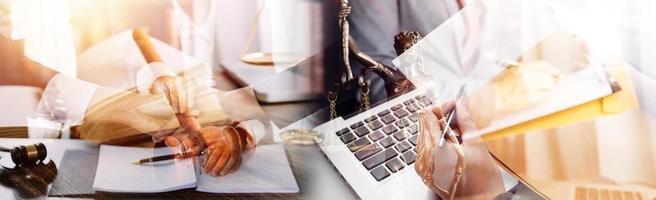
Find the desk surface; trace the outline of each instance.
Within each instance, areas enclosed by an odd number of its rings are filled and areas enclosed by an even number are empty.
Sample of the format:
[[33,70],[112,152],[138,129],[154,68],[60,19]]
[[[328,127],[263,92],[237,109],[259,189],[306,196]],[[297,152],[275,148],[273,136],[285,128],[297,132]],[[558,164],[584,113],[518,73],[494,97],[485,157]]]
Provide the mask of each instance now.
[[[285,150],[295,178],[300,189],[300,193],[284,194],[252,193],[228,194],[217,194],[198,192],[193,189],[189,189],[163,193],[145,194],[105,193],[99,192],[90,194],[80,191],[81,194],[58,196],[49,196],[53,197],[82,198],[107,199],[356,199],[355,195],[326,157],[322,153],[316,145],[299,145],[285,144]],[[270,116],[276,125],[281,127],[300,119],[320,106],[320,102],[297,102],[295,103],[265,104],[263,108]],[[215,76],[216,88],[223,90],[230,90],[238,88],[238,85],[233,81],[229,79],[225,73],[220,72]],[[16,135],[5,135],[0,131],[0,138]],[[0,190],[4,189],[2,185]]]
[[[93,193],[88,192],[91,185],[79,184],[84,183],[91,184],[93,181],[91,176],[81,178],[87,178],[90,180],[82,181],[78,180],[82,177],[74,177],[58,176],[57,179],[66,179],[57,181],[64,184],[58,186],[61,187],[70,184],[78,184],[66,190],[76,194],[52,195],[48,197],[84,198],[105,199],[218,199],[328,199],[332,199],[337,196],[340,199],[355,199],[348,186],[342,180],[336,171],[315,145],[297,145],[285,144],[284,147],[295,178],[300,189],[299,193],[276,194],[268,193],[260,193],[218,194],[198,192],[193,189],[188,189],[162,193],[144,194],[108,193],[101,192]],[[62,150],[58,151],[49,152],[49,157],[57,162],[58,167],[63,166],[62,159],[65,150],[80,150],[96,148],[95,145],[82,141],[71,140],[41,139],[0,139],[0,145],[4,146],[29,144],[39,142],[43,142],[50,148]],[[15,194],[9,194],[12,190],[0,185],[0,199],[4,199],[15,197]],[[2,165],[11,167],[7,160],[2,160]],[[90,160],[87,162],[94,162],[94,160]]]
[[[325,156],[320,151],[317,145],[297,145],[285,144],[285,149],[295,178],[300,189],[300,193],[288,194],[250,194],[246,193],[238,194],[220,194],[204,193],[189,189],[163,193],[149,194],[130,194],[104,193],[68,195],[62,197],[73,197],[103,199],[173,199],[252,199],[351,199],[355,198],[348,185],[344,182]],[[276,124],[280,126],[294,122],[289,120],[299,119],[308,114],[309,111],[314,110],[319,106],[319,102],[298,102],[296,103],[284,103],[263,105],[263,109],[269,113]],[[216,87],[221,90],[231,90],[239,87],[234,81],[230,80],[224,72],[219,72],[215,77]],[[0,138],[7,137],[0,132]]]

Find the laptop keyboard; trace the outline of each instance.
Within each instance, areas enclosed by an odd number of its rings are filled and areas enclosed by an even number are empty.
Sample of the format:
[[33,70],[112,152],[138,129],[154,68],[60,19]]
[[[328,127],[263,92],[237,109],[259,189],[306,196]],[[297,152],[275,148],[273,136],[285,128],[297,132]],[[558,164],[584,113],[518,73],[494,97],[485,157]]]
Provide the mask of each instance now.
[[378,113],[373,114],[369,117],[350,125],[350,126],[336,132],[337,136],[346,144],[348,148],[377,181],[381,181],[393,174],[398,172],[415,162],[416,152],[415,148],[417,143],[419,127],[417,111],[431,104],[430,100],[425,95],[419,95]]

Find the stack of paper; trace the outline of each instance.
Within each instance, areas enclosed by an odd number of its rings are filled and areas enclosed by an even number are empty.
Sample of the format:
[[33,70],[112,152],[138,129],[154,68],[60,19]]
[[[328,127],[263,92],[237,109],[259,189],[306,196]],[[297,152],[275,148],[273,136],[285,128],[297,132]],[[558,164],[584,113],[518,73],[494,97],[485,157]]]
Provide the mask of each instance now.
[[[98,143],[108,143],[113,140],[128,138],[132,136],[164,130],[171,130],[179,127],[179,123],[166,99],[161,95],[139,94],[136,78],[139,69],[146,65],[132,36],[132,31],[125,31],[97,44],[83,52],[79,57],[79,78],[99,85],[85,112],[84,123],[77,127],[76,131],[80,134],[80,138]],[[214,86],[212,67],[156,39],[151,38],[152,43],[166,66],[183,78],[187,90],[191,108],[195,113],[200,123],[216,123],[227,119],[227,115],[221,106],[220,93]],[[114,134],[105,134],[110,132]]]

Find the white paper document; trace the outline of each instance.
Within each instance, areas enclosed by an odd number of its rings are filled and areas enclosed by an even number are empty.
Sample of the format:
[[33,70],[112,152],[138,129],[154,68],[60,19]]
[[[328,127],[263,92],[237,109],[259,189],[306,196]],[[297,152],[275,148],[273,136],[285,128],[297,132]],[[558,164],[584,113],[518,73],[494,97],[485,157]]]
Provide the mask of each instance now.
[[171,148],[158,148],[154,149],[148,148],[124,147],[101,145],[100,149],[97,169],[94,181],[93,188],[98,191],[113,192],[140,193],[150,193],[170,191],[187,188],[192,188],[196,186],[196,180],[193,163],[192,159],[165,161],[151,165],[139,165],[133,164],[134,161],[150,157],[172,154],[176,152]]
[[255,147],[255,153],[251,155],[244,154],[242,164],[236,172],[222,177],[214,177],[204,174],[198,176],[197,191],[217,193],[297,193],[299,190],[287,159],[283,146],[279,143],[274,145],[263,145]]
[[570,108],[601,98],[612,94],[612,90],[603,68],[598,66],[592,66],[583,69],[571,74],[554,87],[549,94],[549,98],[545,99],[540,103],[531,107],[532,108],[522,110],[501,118],[493,119],[489,125],[471,134],[465,134],[464,139],[469,139],[496,131],[544,116]]
[[148,148],[122,147],[101,145],[97,169],[93,187],[97,191],[134,193],[148,193],[163,192],[196,187],[197,191],[216,193],[297,193],[299,189],[287,160],[284,149],[280,143],[275,145],[259,145],[252,154],[245,153],[241,166],[236,172],[224,176],[216,177],[195,170],[191,159],[170,161],[162,161],[152,165],[136,165],[131,162],[144,158],[174,153],[171,148],[158,148],[154,149]]

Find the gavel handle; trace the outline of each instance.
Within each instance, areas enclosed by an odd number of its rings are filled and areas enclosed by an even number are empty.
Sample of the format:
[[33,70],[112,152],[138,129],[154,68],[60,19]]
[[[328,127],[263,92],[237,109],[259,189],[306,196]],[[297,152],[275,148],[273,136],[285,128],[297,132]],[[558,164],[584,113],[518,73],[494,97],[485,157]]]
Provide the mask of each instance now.
[[140,51],[147,63],[159,62],[163,62],[156,50],[152,44],[148,35],[144,30],[140,28],[137,28],[133,30],[133,38],[137,45]]
[[[182,104],[186,104],[186,99],[182,102],[178,99],[171,99],[176,97],[172,97],[170,93],[172,91],[177,91],[176,89],[168,88],[175,85],[175,78],[171,77],[161,77],[157,79],[161,79],[164,81],[159,84],[158,85],[159,81],[156,81],[155,85],[151,86],[155,88],[154,92],[158,93],[163,94],[167,99],[173,108],[176,113],[176,115],[181,126],[193,130],[198,130],[201,128],[199,123],[196,118],[190,115],[189,111],[190,109],[180,107],[185,105],[179,105]],[[133,29],[133,38],[138,47],[140,51],[147,63],[162,62],[162,60],[156,50],[152,44],[148,35],[145,30],[139,28]],[[173,82],[173,84],[169,83]]]
[[[140,28],[135,28],[133,31],[133,39],[138,47],[142,55],[146,61],[146,63],[163,62],[156,50],[152,44],[148,35],[146,31]],[[174,77],[162,76],[163,77],[158,77],[151,87],[151,93],[158,94],[163,94],[167,99],[176,112],[178,112],[178,104],[173,102],[169,94],[172,88],[168,88],[172,85],[176,85]]]

